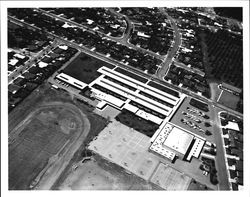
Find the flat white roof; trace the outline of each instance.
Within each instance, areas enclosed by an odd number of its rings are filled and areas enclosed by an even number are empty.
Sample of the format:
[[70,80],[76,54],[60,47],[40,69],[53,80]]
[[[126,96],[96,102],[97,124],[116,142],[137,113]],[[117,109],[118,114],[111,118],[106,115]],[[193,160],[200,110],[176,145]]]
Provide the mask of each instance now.
[[60,45],[59,48],[65,50],[69,49],[68,48],[68,46],[66,45]]
[[48,66],[48,63],[47,63],[40,61],[38,64],[40,68],[43,68]]
[[165,115],[168,116],[171,112],[172,110],[163,109],[150,103],[149,102],[139,98],[135,95],[133,95],[127,91],[122,90],[117,88],[118,87],[114,87],[109,84],[108,84],[103,81],[99,81],[99,80],[95,83],[106,88],[117,93],[118,94],[138,103],[142,105],[155,111]]
[[100,91],[96,89],[91,90],[95,93],[95,97],[100,98],[98,99],[103,100],[107,102],[120,108],[124,103],[125,102],[113,96]]
[[128,103],[127,103],[122,107],[125,109],[126,109],[131,112],[136,113],[137,112],[139,108]]
[[14,56],[18,58],[23,59],[25,58],[25,56],[20,54],[15,54]]
[[239,131],[239,128],[238,123],[229,121],[227,125],[225,126],[224,127],[224,128],[231,129],[238,131]]
[[195,140],[195,141],[187,158],[187,160],[190,160],[192,156],[196,157],[198,158],[200,154],[205,143],[205,140],[202,139],[189,133],[184,130],[179,128],[174,125],[167,122],[163,127],[161,125],[160,127],[155,133],[150,140],[152,144],[149,149],[171,160],[175,157],[176,152],[185,155],[193,140]]
[[153,90],[145,89],[143,90],[142,91],[151,95],[157,98],[170,104],[175,105],[179,102],[179,99],[173,99],[168,96],[160,94],[159,92]]
[[136,115],[143,118],[147,120],[149,120],[159,125],[160,124],[161,124],[163,120],[160,118],[144,111],[142,110],[138,110],[136,113]]
[[74,25],[68,24],[66,21],[62,27],[64,28],[73,27],[77,27]]
[[12,65],[12,66],[16,65],[16,63],[20,60],[15,59],[11,59],[8,64]]
[[197,158],[198,158],[200,154],[205,143],[205,141],[199,138],[195,138],[195,141],[193,146],[191,150],[189,156],[188,154],[187,160],[191,159],[191,156],[193,156]]
[[113,78],[116,77],[115,79],[120,80],[118,81],[124,82],[129,85],[131,85],[131,86],[139,89],[142,88],[141,90],[150,90],[162,95],[168,98],[173,99],[173,101],[178,102],[179,100],[180,99],[172,95],[160,90],[146,84],[139,81],[128,76],[111,69],[110,69],[106,67],[102,67],[98,69],[98,73],[99,72],[103,74],[107,75]]
[[143,100],[145,100],[150,103],[164,110],[170,111],[173,108],[171,108],[156,101],[152,99],[138,93],[130,90],[131,89],[128,89],[118,84],[107,79],[104,78],[100,80],[105,83],[106,83],[123,91],[127,93]]
[[137,35],[143,37],[150,38],[151,36],[146,34],[143,32],[137,32]]
[[170,133],[167,137],[163,144],[168,147],[184,155],[185,155],[194,137],[194,136],[174,126]]
[[163,146],[163,143],[164,141],[171,131],[172,127],[171,125],[167,124],[161,131],[152,144],[149,149],[163,156],[164,157],[168,158],[169,160],[173,161],[176,155],[171,149]]
[[103,100],[99,102],[98,103],[96,106],[97,108],[101,109],[107,104],[106,101]]
[[80,89],[83,89],[88,85],[84,83],[83,82],[76,79],[64,73],[61,73],[57,75],[56,78],[57,78],[76,87]]

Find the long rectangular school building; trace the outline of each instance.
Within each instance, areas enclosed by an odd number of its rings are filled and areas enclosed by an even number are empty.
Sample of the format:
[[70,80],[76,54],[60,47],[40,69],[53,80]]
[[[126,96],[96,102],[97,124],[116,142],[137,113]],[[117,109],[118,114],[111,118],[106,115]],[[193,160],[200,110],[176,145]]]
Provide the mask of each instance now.
[[102,109],[108,104],[117,108],[121,110],[125,109],[144,119],[149,120],[159,125],[164,121],[166,121],[170,119],[176,110],[185,98],[185,95],[180,93],[178,95],[174,95],[170,94],[146,84],[138,80],[120,72],[103,66],[97,70],[101,75],[89,84],[86,84],[64,73],[61,73],[56,76],[56,79],[63,81],[78,89],[82,90],[87,86],[92,90],[93,94],[100,102],[97,106],[97,108]]
[[[173,114],[178,107],[182,102],[185,97],[186,96],[182,94],[178,97],[175,96],[157,89],[119,72],[106,67],[102,67],[97,70],[102,75],[95,80],[89,84],[89,86],[98,99],[102,102],[100,106],[104,106],[103,102],[105,102],[120,109],[126,109],[141,117],[145,119],[150,120],[160,125],[165,118],[170,119]],[[102,90],[97,87],[101,87],[108,92]],[[111,97],[106,95],[112,94]],[[114,97],[117,99],[112,99]]]

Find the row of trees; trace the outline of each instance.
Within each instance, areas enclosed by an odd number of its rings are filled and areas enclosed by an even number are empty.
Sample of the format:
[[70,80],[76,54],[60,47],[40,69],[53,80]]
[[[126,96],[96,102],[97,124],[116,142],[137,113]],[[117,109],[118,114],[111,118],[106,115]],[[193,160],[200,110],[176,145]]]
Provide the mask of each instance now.
[[224,82],[228,83],[234,86],[241,88],[243,87],[243,44],[241,36],[237,36],[230,34],[228,31],[220,30],[215,33],[208,31],[206,33],[205,41],[207,46],[208,58],[208,65],[211,69],[210,75],[212,75],[216,80],[220,80]]

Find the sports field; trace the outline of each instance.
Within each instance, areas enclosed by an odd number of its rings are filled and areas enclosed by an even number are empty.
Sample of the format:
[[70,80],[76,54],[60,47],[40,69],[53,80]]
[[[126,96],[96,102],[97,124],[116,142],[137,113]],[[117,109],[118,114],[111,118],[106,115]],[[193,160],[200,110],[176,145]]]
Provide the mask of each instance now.
[[150,180],[154,183],[167,190],[187,190],[188,187],[192,179],[188,176],[183,173],[178,171],[171,167],[162,163],[160,163],[156,171]]
[[9,189],[28,189],[31,183],[38,175],[47,164],[51,164],[51,160],[49,160],[52,156],[56,157],[60,155],[65,151],[64,148],[69,146],[76,138],[78,138],[83,130],[84,125],[79,112],[68,106],[64,105],[48,105],[42,106],[33,112],[10,133],[9,138]]
[[100,68],[100,67],[105,66],[112,69],[112,68],[116,67],[112,65],[99,59],[95,58],[84,53],[80,53],[63,71],[63,72],[70,76],[79,80],[83,82],[88,84],[101,75],[96,71]]

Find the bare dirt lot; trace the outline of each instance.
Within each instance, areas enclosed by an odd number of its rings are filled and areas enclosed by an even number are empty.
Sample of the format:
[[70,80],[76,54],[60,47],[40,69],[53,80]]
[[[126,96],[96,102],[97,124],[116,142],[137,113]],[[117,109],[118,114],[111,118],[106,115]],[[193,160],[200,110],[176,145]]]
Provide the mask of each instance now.
[[66,174],[66,178],[54,189],[61,190],[162,190],[162,189],[128,172],[121,167],[102,158],[101,156],[97,155],[93,155],[90,160],[85,160],[83,164],[82,161],[77,162],[70,168]]
[[61,185],[58,189],[61,190],[127,190],[131,188],[132,184],[130,180],[125,177],[126,176],[121,174],[123,173],[117,173],[111,172],[100,167],[96,161],[91,160],[86,162],[82,164],[81,162],[76,170],[71,169],[73,170],[72,171],[67,178]]

